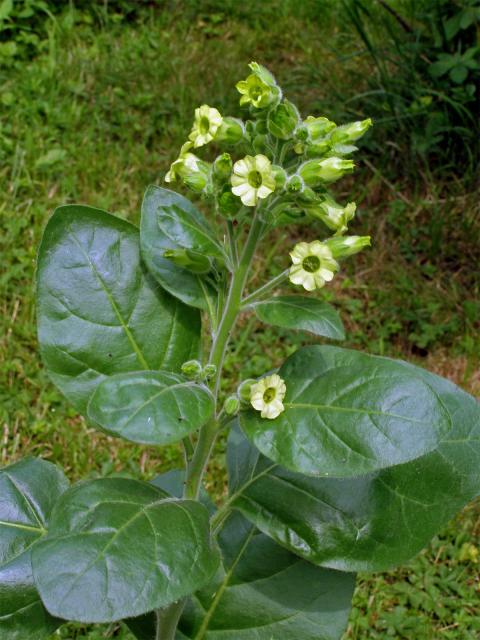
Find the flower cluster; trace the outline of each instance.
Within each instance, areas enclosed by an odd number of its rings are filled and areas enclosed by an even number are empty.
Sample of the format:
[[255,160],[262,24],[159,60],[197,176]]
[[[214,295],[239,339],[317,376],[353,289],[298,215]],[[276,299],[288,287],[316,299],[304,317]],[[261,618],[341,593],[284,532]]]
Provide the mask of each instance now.
[[[341,260],[358,252],[370,244],[370,237],[346,235],[356,212],[355,202],[338,203],[330,191],[331,185],[354,170],[352,155],[357,149],[354,143],[367,132],[372,123],[370,119],[339,125],[326,117],[309,115],[303,120],[296,106],[285,98],[273,75],[259,64],[251,62],[249,75],[236,84],[244,114],[244,120],[222,115],[218,109],[205,104],[195,110],[193,124],[187,140],[164,178],[168,182],[179,181],[214,204],[214,211],[234,222],[238,231],[251,220],[253,207],[267,229],[289,224],[310,222],[324,228],[313,242],[299,242],[290,251],[291,262],[287,277],[291,283],[308,291],[322,288],[331,281],[339,270]],[[281,401],[285,390],[274,375],[261,380],[252,389],[251,403],[264,417],[273,418],[281,411]],[[165,257],[198,274],[207,273],[214,261],[203,261],[191,251],[185,255],[169,252]],[[208,147],[220,150],[220,155],[201,160],[195,153]]]

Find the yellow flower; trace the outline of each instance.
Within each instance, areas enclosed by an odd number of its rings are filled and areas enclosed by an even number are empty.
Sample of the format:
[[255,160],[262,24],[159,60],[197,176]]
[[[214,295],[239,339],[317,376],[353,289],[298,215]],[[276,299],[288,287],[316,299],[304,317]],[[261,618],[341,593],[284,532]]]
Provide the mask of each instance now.
[[308,291],[323,287],[325,283],[332,280],[339,266],[333,257],[331,249],[324,243],[318,240],[311,243],[301,242],[296,245],[290,255],[293,263],[289,273],[289,280],[294,284],[301,285]]
[[251,385],[250,394],[250,402],[254,409],[261,412],[261,418],[276,419],[284,410],[283,400],[286,392],[286,385],[282,378],[277,374],[264,377],[256,383]]
[[195,148],[205,145],[214,139],[218,129],[222,126],[223,119],[219,111],[206,105],[203,105],[196,109],[194,123],[188,138],[193,142]]
[[247,206],[255,206],[259,199],[264,199],[275,190],[275,180],[270,160],[264,155],[259,154],[254,157],[248,155],[234,164],[231,180],[233,193],[241,198],[242,203]]

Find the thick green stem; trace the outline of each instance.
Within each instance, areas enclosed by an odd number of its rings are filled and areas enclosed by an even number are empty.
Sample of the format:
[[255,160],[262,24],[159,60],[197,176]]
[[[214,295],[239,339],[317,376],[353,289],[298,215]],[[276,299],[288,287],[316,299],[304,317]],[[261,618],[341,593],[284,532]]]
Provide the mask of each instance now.
[[174,640],[175,638],[177,626],[185,604],[185,600],[183,599],[173,603],[170,606],[156,611],[156,631],[155,640]]
[[[214,380],[214,396],[217,401],[224,358],[230,335],[241,308],[242,295],[247,279],[252,259],[263,230],[264,224],[256,213],[251,226],[248,237],[237,267],[232,276],[229,290],[222,317],[212,344],[209,363],[216,366],[216,374]],[[218,430],[218,421],[215,417],[201,429],[195,452],[188,467],[184,494],[186,498],[197,500],[202,479]]]

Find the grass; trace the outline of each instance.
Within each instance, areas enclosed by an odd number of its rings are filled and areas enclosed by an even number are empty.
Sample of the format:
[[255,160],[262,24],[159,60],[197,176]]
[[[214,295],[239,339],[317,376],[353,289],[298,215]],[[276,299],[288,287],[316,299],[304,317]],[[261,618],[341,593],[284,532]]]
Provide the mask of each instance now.
[[[143,19],[131,24],[108,21],[94,28],[86,13],[69,11],[50,24],[43,51],[34,59],[10,69],[1,69],[0,156],[1,287],[0,348],[0,465],[7,464],[27,454],[45,457],[63,466],[72,481],[87,476],[118,474],[148,477],[181,464],[181,452],[176,446],[158,450],[124,443],[89,429],[49,382],[39,360],[35,334],[33,287],[36,250],[46,221],[56,205],[74,201],[89,203],[137,222],[142,193],[149,183],[159,181],[186,136],[195,106],[208,101],[224,112],[238,113],[233,81],[244,76],[247,62],[255,58],[269,66],[306,114],[332,102],[327,87],[315,82],[320,64],[348,94],[361,88],[360,78],[368,72],[368,59],[358,55],[359,45],[333,26],[331,9],[301,16],[288,1],[271,21],[268,12],[276,3],[263,3],[259,12],[248,2],[242,11],[227,4],[193,3],[185,13],[143,13]],[[478,270],[480,241],[478,196],[462,192],[461,184],[431,183],[413,192],[399,175],[394,184],[384,176],[377,159],[371,156],[360,168],[354,183],[341,183],[339,196],[345,198],[352,188],[360,207],[355,232],[372,234],[374,250],[361,256],[325,295],[340,308],[349,333],[346,345],[413,359],[449,377],[474,393],[480,393],[478,319],[480,315]],[[465,542],[480,546],[480,504],[471,504],[423,553],[399,570],[375,576],[360,576],[347,639],[396,638],[472,640],[480,635],[477,611],[480,605],[478,562],[465,556]],[[242,318],[226,363],[229,387],[242,378],[261,374],[312,338],[263,327],[248,318]],[[284,267],[288,249],[305,230],[280,230],[271,249],[258,263],[258,275]],[[66,625],[55,638],[130,638],[125,630]],[[219,442],[208,477],[208,486],[221,493],[224,488],[223,461],[224,442]]]

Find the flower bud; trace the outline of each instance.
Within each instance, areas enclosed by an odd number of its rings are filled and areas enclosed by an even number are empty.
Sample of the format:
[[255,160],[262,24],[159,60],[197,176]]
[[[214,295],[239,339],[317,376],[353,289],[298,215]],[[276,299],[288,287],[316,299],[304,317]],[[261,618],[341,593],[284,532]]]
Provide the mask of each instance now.
[[182,147],[178,159],[173,162],[165,177],[165,182],[173,182],[180,178],[189,188],[197,192],[202,192],[207,185],[210,171],[210,164],[201,160],[189,151],[192,146],[193,142],[187,142]]
[[343,207],[337,203],[327,195],[321,204],[313,203],[305,207],[307,214],[311,217],[318,218],[330,229],[335,231],[339,235],[345,233],[348,227],[348,223],[353,219],[356,209],[356,204],[352,202]]
[[197,360],[190,360],[183,363],[181,367],[181,371],[186,378],[193,380],[201,378],[203,370],[201,363]]
[[267,123],[268,131],[275,137],[283,140],[287,140],[291,138],[298,124],[300,117],[297,108],[286,99],[268,113]]
[[251,389],[252,385],[258,382],[254,379],[246,379],[240,384],[237,390],[238,397],[239,397],[242,403],[250,404]]
[[206,381],[216,375],[217,369],[216,365],[212,364],[208,364],[204,367],[203,372],[203,376]]
[[304,124],[308,131],[311,140],[314,141],[326,135],[336,127],[336,124],[332,121],[325,117],[320,117],[308,116],[304,122]]
[[215,160],[213,164],[213,175],[221,181],[225,181],[229,179],[232,172],[233,164],[231,157],[229,153],[223,153],[222,155],[218,156]]
[[305,142],[308,140],[310,133],[309,135],[309,130],[307,126],[303,124],[299,126],[298,126],[295,132],[295,139],[300,142]]
[[240,402],[239,398],[235,395],[230,395],[225,401],[223,408],[226,414],[226,415],[230,416],[234,415],[239,412],[240,406]]
[[226,186],[218,199],[219,211],[224,218],[230,219],[234,218],[238,212],[241,204],[238,198],[232,192],[230,188]]
[[321,160],[312,160],[305,163],[300,167],[299,172],[305,182],[309,186],[316,186],[324,182],[333,182],[339,179],[347,173],[351,172],[354,168],[354,164],[352,160],[347,160],[336,157],[332,157]]
[[357,121],[337,127],[331,134],[331,139],[334,144],[340,143],[341,144],[346,144],[355,141],[364,135],[368,129],[372,126],[372,120],[369,118],[362,121]]
[[226,144],[233,145],[239,142],[244,136],[244,127],[241,120],[231,117],[225,117],[216,135],[215,140],[221,142],[225,142]]
[[270,149],[268,143],[268,137],[262,134],[261,135],[257,135],[253,138],[252,145],[254,150],[256,154],[262,154],[269,153]]
[[355,254],[359,252],[364,248],[371,245],[370,236],[335,236],[326,240],[325,243],[330,249],[334,258],[344,258]]
[[211,269],[211,263],[208,257],[189,249],[168,249],[163,252],[163,257],[169,260],[178,266],[199,274],[204,273],[208,273]]
[[299,175],[295,174],[290,176],[287,183],[286,188],[287,192],[292,194],[296,194],[301,193],[304,189],[304,181]]
[[272,171],[274,178],[276,187],[274,188],[277,190],[281,190],[284,186],[286,182],[287,176],[285,170],[281,167],[277,165],[272,165]]

